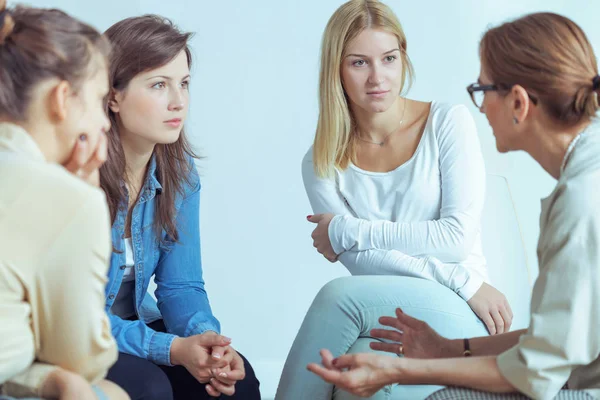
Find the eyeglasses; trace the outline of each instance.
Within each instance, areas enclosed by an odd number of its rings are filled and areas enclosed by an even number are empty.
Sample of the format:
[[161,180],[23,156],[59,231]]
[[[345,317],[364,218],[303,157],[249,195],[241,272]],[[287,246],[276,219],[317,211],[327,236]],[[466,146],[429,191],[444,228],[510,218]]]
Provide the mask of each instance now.
[[[494,91],[509,90],[513,85],[502,85],[498,84],[482,85],[478,83],[473,83],[468,86],[467,90],[475,106],[479,109],[481,109],[485,97],[485,93],[489,91]],[[537,98],[528,93],[528,96],[534,105],[537,105],[538,101]]]

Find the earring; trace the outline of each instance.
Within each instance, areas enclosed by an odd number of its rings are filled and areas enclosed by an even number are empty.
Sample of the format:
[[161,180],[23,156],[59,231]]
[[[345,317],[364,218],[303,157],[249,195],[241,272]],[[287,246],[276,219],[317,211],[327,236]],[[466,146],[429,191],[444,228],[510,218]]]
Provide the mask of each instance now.
[[515,117],[513,117],[513,122],[515,125],[519,123],[518,119]]

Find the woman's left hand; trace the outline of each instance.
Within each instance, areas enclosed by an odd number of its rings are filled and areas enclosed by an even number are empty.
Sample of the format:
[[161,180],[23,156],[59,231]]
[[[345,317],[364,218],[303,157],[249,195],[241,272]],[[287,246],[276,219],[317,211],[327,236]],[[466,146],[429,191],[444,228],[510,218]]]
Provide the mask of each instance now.
[[325,257],[328,261],[333,262],[337,261],[338,256],[334,251],[332,247],[328,232],[329,225],[334,216],[333,214],[328,213],[326,214],[322,214],[312,215],[307,217],[308,221],[318,224],[310,236],[313,238],[313,244],[317,251]]
[[82,135],[76,142],[75,146],[69,158],[63,166],[71,173],[77,176],[91,185],[98,187],[100,186],[99,169],[103,165],[107,158],[107,136],[103,133],[99,135],[98,141],[93,149],[89,148],[90,144],[86,135]]
[[394,377],[397,373],[401,358],[389,356],[368,353],[343,355],[335,360],[332,355],[328,350],[320,350],[323,366],[313,363],[308,365],[308,370],[318,375],[327,382],[353,394],[363,397],[370,397],[387,385],[395,383]]
[[241,357],[231,346],[226,348],[225,357],[231,356],[231,362],[226,367],[212,370],[213,379],[212,377],[206,388],[207,392],[213,397],[217,397],[221,394],[228,396],[232,396],[235,392],[235,386],[236,382],[245,378],[245,371],[243,359]]

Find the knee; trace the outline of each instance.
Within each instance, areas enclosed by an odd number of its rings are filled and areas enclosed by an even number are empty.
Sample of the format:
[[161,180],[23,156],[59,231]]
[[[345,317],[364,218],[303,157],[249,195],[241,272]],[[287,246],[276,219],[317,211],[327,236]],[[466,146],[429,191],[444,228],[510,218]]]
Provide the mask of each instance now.
[[173,390],[170,382],[166,374],[157,366],[150,371],[145,376],[143,382],[143,388],[141,388],[141,394],[139,397],[140,400],[173,400]]
[[245,372],[245,377],[241,380],[236,383],[235,390],[235,398],[241,399],[256,400],[261,400],[260,389],[260,383],[256,376],[252,366],[249,362],[244,356],[240,354],[244,362]]
[[347,296],[351,296],[353,282],[355,277],[342,277],[334,279],[323,286],[317,295],[314,301],[314,304],[320,307],[333,304],[337,304],[340,300]]

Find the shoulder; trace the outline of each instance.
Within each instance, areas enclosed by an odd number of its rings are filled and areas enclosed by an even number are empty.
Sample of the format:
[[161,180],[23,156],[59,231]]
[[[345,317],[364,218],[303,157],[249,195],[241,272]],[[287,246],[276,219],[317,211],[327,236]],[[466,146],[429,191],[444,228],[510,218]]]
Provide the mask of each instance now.
[[549,222],[554,226],[570,227],[569,230],[573,230],[577,226],[587,226],[588,231],[586,235],[590,240],[593,232],[600,233],[600,198],[597,194],[597,189],[600,185],[600,168],[594,168],[586,173],[582,173],[568,179],[559,181],[555,189],[549,199]]
[[185,162],[186,164],[184,170],[188,171],[187,172],[187,176],[185,176],[183,188],[184,190],[184,197],[188,197],[193,194],[200,191],[201,187],[201,182],[200,177],[196,163],[196,159],[194,157],[187,155]]
[[314,150],[312,145],[311,145],[305,154],[302,160],[302,166],[303,170],[307,167],[313,168],[313,162],[314,158],[313,153]]
[[70,232],[77,232],[73,236],[73,240],[83,240],[87,232],[93,234],[99,229],[109,229],[109,217],[104,192],[98,188],[92,186],[66,171],[62,166],[43,162],[32,162],[28,160],[9,159],[0,156],[0,181],[11,190],[0,195],[0,201],[19,216],[20,223],[24,226],[38,226],[36,236],[45,235],[50,241]]
[[33,196],[39,196],[39,199],[45,202],[58,202],[53,204],[56,208],[61,209],[72,210],[72,206],[76,204],[80,204],[85,200],[103,195],[103,192],[98,188],[92,186],[70,173],[60,165],[42,162],[30,162],[26,160],[16,160],[8,163],[0,161],[0,169],[10,168],[13,184],[17,190],[23,190]]
[[444,103],[432,102],[429,120],[429,128],[432,129],[434,135],[437,139],[441,146],[448,146],[456,142],[472,141],[474,143],[478,143],[477,129],[472,115],[469,110],[465,105],[459,104]]
[[474,125],[473,117],[469,110],[465,105],[439,102],[432,102],[430,114],[430,120],[435,131],[443,131],[453,127],[460,127]]

